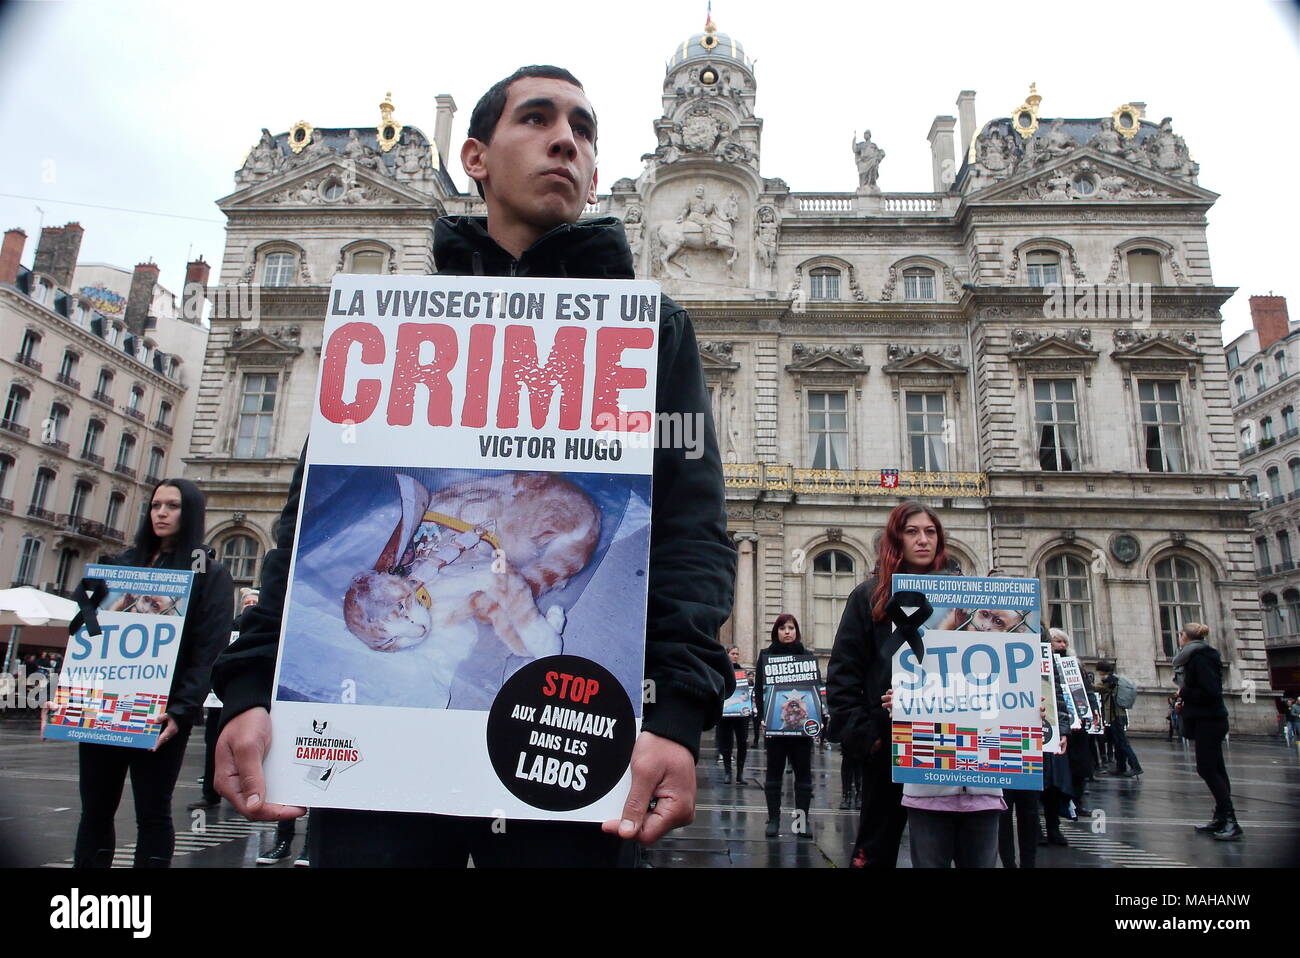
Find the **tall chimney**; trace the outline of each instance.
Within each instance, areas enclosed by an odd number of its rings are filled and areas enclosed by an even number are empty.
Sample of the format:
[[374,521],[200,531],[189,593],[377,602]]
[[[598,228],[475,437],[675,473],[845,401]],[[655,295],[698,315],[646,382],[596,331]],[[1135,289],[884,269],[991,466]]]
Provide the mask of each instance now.
[[152,303],[153,293],[159,274],[159,268],[154,262],[138,264],[135,266],[127,301],[125,316],[125,322],[128,329],[133,335],[143,335],[147,327],[147,321]]
[[182,289],[182,305],[181,316],[192,323],[198,324],[202,318],[206,299],[206,290],[211,268],[201,256],[187,264],[185,283]]
[[206,288],[210,274],[211,266],[200,256],[197,260],[189,262],[187,265],[185,287],[188,288],[192,282]]
[[67,289],[71,288],[84,229],[76,222],[71,222],[62,227],[50,227],[42,229],[35,256],[33,270],[50,276],[60,288]]
[[1145,118],[1147,104],[1143,101],[1133,100],[1129,104],[1137,110],[1139,118]]
[[19,228],[14,228],[5,232],[2,247],[0,247],[0,284],[15,285],[26,238],[26,232]]
[[951,116],[936,116],[928,135],[932,153],[933,188],[935,192],[948,192],[956,178],[957,168],[954,163],[954,147],[953,138],[956,119]]
[[449,156],[452,122],[457,109],[456,105],[452,96],[447,94],[436,95],[436,117],[434,141],[443,165],[449,167],[451,163]]
[[959,93],[956,103],[958,111],[960,136],[960,140],[958,145],[960,153],[958,167],[965,158],[966,153],[969,149],[976,130],[975,103],[976,92],[971,90],[964,90]]
[[1273,344],[1284,338],[1289,332],[1289,317],[1285,297],[1271,295],[1256,295],[1249,298],[1253,326],[1257,332],[1260,351],[1266,350]]

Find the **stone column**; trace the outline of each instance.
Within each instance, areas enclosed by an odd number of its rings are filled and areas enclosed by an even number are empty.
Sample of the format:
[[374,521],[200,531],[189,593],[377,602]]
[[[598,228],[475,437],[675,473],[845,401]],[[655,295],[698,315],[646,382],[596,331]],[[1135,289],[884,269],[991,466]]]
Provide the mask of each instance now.
[[754,568],[755,546],[759,539],[755,533],[740,532],[733,536],[739,550],[733,618],[733,629],[734,643],[740,647],[742,661],[754,663],[757,659],[759,649],[755,632],[755,585]]

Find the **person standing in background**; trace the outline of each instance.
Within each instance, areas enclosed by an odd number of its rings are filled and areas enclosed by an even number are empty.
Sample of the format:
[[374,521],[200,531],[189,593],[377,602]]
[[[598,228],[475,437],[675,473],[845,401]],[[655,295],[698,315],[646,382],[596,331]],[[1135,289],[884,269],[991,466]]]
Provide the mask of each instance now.
[[1210,629],[1202,623],[1186,623],[1179,635],[1180,650],[1173,659],[1174,681],[1178,685],[1183,736],[1194,741],[1197,772],[1209,788],[1216,802],[1211,820],[1205,825],[1195,826],[1196,831],[1222,841],[1240,840],[1244,832],[1236,819],[1222,747],[1229,730],[1227,710],[1222,690],[1222,659],[1220,653],[1206,642]]
[[[209,809],[219,807],[221,803],[221,796],[216,792],[213,782],[214,754],[220,728],[222,709],[221,700],[210,690],[205,703],[205,754],[201,798],[187,806],[187,810]],[[240,602],[239,611],[233,623],[229,641],[232,643],[238,639],[244,614],[249,608],[257,603],[258,593],[255,589],[244,587],[239,590]]]

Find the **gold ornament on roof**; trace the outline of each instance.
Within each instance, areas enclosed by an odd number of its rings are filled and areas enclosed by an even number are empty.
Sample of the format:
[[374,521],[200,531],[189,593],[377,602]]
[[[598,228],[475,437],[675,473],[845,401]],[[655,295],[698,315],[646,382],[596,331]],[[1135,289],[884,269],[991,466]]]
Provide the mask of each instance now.
[[391,102],[391,91],[380,105],[381,119],[376,128],[378,144],[382,151],[386,153],[397,145],[403,128],[402,124],[393,119],[394,106]]
[[701,45],[707,50],[711,51],[718,46],[719,41],[716,35],[718,29],[711,19],[711,2],[710,8],[706,18],[706,23],[704,29],[704,35],[701,40]]
[[312,142],[313,126],[303,119],[292,126],[289,131],[289,144],[293,154],[299,154]]
[[1013,111],[1011,118],[1014,130],[1023,138],[1027,140],[1035,134],[1039,126],[1038,109],[1042,98],[1036,91],[1036,83],[1031,83],[1029,94],[1024,102]]
[[1117,133],[1125,139],[1132,140],[1136,135],[1140,128],[1141,111],[1131,104],[1126,103],[1116,108],[1112,114],[1114,128]]

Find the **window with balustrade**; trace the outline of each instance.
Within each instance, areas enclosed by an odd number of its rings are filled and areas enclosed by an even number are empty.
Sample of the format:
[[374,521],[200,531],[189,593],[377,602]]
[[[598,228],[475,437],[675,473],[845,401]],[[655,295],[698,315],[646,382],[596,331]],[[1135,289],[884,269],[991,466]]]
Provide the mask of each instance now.
[[130,394],[126,408],[128,412],[140,412],[142,408],[144,399],[144,389],[138,385],[133,385],[130,391]]
[[79,479],[75,484],[69,508],[69,515],[74,519],[81,519],[87,509],[93,489],[89,482]]
[[1070,634],[1077,654],[1088,656],[1093,654],[1091,615],[1091,595],[1088,564],[1078,556],[1070,553],[1058,553],[1045,561],[1042,574],[1049,627],[1062,629]]
[[812,648],[829,649],[833,646],[835,634],[842,616],[846,599],[858,583],[853,557],[843,551],[830,549],[816,554],[812,560],[813,631],[812,638]]
[[1288,467],[1293,491],[1300,492],[1300,458],[1294,458],[1288,462]]
[[1265,416],[1260,420],[1261,435],[1261,439],[1270,441],[1275,439],[1273,420],[1271,416]]
[[48,416],[42,425],[42,442],[48,445],[58,445],[64,443],[64,434],[71,415],[70,409],[62,403],[54,402],[50,407]]
[[11,384],[4,412],[3,423],[4,427],[23,427],[28,404],[30,399],[30,391],[24,387],[17,384]]
[[1179,555],[1170,555],[1155,563],[1155,585],[1161,647],[1165,657],[1172,658],[1178,651],[1178,636],[1185,624],[1192,622],[1205,622],[1202,605],[1200,572],[1197,565],[1189,558]]
[[55,587],[58,592],[65,594],[71,591],[76,581],[75,572],[76,563],[80,556],[79,551],[66,546],[60,550],[55,576]]
[[35,365],[37,361],[37,354],[42,338],[39,334],[32,330],[26,330],[23,335],[17,359],[26,365]]
[[1266,537],[1260,536],[1255,538],[1257,568],[1262,571],[1271,568],[1271,559],[1269,543]]
[[1266,388],[1267,385],[1265,369],[1262,364],[1258,364],[1255,368],[1256,377],[1258,390],[1262,390]]
[[1234,380],[1238,402],[1244,401],[1247,397],[1247,391],[1244,377],[1238,375]]
[[12,478],[16,469],[16,461],[13,456],[6,454],[0,454],[0,499],[9,500],[13,482]]
[[46,510],[57,475],[51,470],[43,467],[37,470],[28,510],[33,513]]
[[1272,637],[1282,634],[1282,618],[1277,595],[1270,593],[1265,593],[1260,599],[1263,615],[1263,629],[1266,637]]
[[1293,558],[1289,535],[1285,529],[1277,532],[1276,536],[1278,544],[1280,562],[1285,569],[1290,569],[1293,565]]
[[99,455],[99,446],[104,430],[104,423],[96,419],[92,419],[88,421],[81,451],[81,458],[86,458]]
[[78,354],[71,350],[65,350],[62,358],[58,375],[59,381],[70,385],[76,382],[76,376],[80,358]]
[[116,470],[128,470],[132,467],[136,438],[125,432],[120,438],[115,465]]
[[1258,499],[1260,496],[1260,487],[1258,477],[1250,474],[1247,478],[1247,486],[1251,498]]
[[110,494],[105,516],[105,527],[120,534],[119,523],[122,517],[122,510],[125,504],[125,496],[117,491]]
[[165,452],[160,448],[155,446],[151,448],[148,460],[146,476],[149,481],[156,481],[162,479],[165,459]]
[[171,419],[173,407],[170,402],[164,400],[160,402],[158,416],[156,422],[157,427],[171,428]]
[[1284,431],[1288,434],[1296,430],[1297,426],[1295,411],[1293,406],[1288,405],[1281,410]]
[[97,377],[95,389],[96,398],[107,399],[111,400],[111,393],[114,377],[112,371],[106,368],[101,368]]

